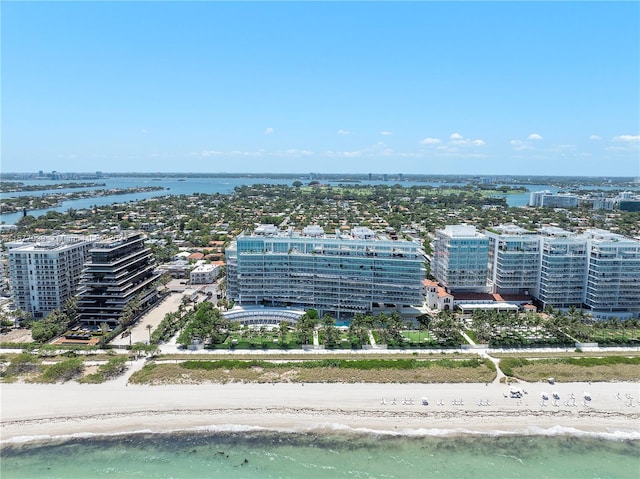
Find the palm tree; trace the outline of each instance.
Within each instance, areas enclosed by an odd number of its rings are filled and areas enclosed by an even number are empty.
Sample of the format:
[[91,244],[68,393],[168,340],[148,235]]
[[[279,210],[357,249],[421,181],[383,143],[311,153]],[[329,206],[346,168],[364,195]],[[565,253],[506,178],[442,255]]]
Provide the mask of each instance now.
[[418,323],[418,342],[419,344],[421,339],[420,336],[420,331],[425,330],[423,331],[428,331],[432,320],[432,317],[428,314],[419,315],[416,319]]
[[287,335],[287,333],[289,329],[289,325],[287,321],[281,321],[279,324],[279,339],[280,347],[284,347]]
[[322,318],[322,323],[323,327],[324,337],[325,346],[330,347],[334,346],[337,342],[338,334],[337,328],[335,326],[335,318],[328,314],[325,314]]
[[148,331],[149,337],[149,344],[151,344],[151,334],[152,326],[153,325],[149,324],[145,326]]
[[401,343],[403,339],[401,332],[405,327],[405,323],[402,317],[399,312],[393,311],[389,317],[388,322],[388,328],[390,336],[397,342]]

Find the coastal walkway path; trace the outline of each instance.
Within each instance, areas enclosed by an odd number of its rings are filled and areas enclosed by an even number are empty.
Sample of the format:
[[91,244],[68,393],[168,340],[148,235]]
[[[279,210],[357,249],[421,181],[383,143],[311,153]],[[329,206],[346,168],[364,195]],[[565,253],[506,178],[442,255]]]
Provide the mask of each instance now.
[[472,338],[468,336],[465,332],[461,330],[460,332],[464,339],[473,347],[467,351],[477,354],[482,357],[491,361],[494,365],[496,369],[496,376],[493,383],[500,383],[501,379],[506,376],[505,375],[500,368],[499,364],[501,359],[495,358],[490,355],[488,347],[483,347],[475,343]]

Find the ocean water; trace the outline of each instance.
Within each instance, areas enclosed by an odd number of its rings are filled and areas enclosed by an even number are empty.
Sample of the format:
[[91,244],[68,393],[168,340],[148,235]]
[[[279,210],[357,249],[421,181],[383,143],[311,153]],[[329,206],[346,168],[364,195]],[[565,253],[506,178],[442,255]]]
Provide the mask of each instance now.
[[444,435],[391,435],[332,430],[323,432],[278,432],[245,428],[221,430],[217,429],[156,434],[144,433],[108,436],[73,437],[50,439],[46,442],[3,443],[0,470],[1,479],[65,478],[183,478],[267,479],[272,478],[383,478],[387,479],[436,478],[512,479],[523,478],[637,479],[640,475],[640,440],[614,439],[585,435]]

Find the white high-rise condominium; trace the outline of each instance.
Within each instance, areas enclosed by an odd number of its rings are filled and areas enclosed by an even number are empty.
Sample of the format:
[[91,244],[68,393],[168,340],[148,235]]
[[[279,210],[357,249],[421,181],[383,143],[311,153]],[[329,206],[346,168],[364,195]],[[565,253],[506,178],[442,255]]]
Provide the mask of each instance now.
[[502,225],[483,232],[489,239],[489,255],[488,274],[489,284],[493,293],[512,294],[529,294],[535,289],[538,281],[540,266],[540,238],[536,233],[514,225]]
[[572,306],[578,307],[582,305],[584,293],[584,284],[587,268],[586,240],[560,228],[550,227],[540,229],[541,237],[541,248],[539,289],[533,294],[540,302],[543,308],[550,305],[556,308],[568,308]]
[[[533,232],[514,225],[496,226],[479,235],[471,225],[457,225],[436,231],[432,264],[432,270],[439,283],[453,293],[469,291],[475,285],[475,291],[481,291],[483,283],[483,263],[488,258],[487,280],[492,292],[503,294],[528,294],[543,308],[550,306],[557,309],[584,308],[590,311],[593,317],[601,319],[611,317],[628,318],[640,315],[640,241],[602,230],[590,229],[579,235],[556,227],[543,227]],[[488,255],[484,250],[485,239],[488,246]]]
[[478,232],[474,226],[466,225],[447,225],[443,230],[436,230],[432,267],[432,272],[438,282],[450,292],[488,292],[487,286],[489,243],[489,238],[483,234]]
[[612,316],[620,312],[628,312],[638,314],[640,310],[640,241],[602,230],[596,230],[592,229],[585,232],[584,236],[588,243],[588,268],[584,302],[586,306],[604,316]]
[[240,304],[261,304],[277,306],[292,306],[317,309],[322,314],[328,313],[338,318],[350,317],[359,312],[371,311],[376,303],[383,303],[399,307],[423,304],[422,281],[424,275],[424,255],[419,244],[407,241],[387,239],[366,228],[353,228],[349,231],[337,231],[333,234],[325,234],[322,228],[315,226],[305,227],[302,232],[282,231],[271,225],[263,225],[248,235],[240,235],[226,250],[227,297]]
[[9,279],[13,298],[17,308],[31,314],[35,319],[44,317],[54,310],[63,308],[66,301],[74,295],[82,272],[83,266],[89,250],[98,237],[91,236],[86,237],[66,235],[31,238],[6,243],[8,250]]
[[542,191],[535,191],[530,193],[529,206],[553,208],[564,208],[577,207],[579,203],[579,198],[577,195],[564,193],[558,194],[554,194],[547,190]]

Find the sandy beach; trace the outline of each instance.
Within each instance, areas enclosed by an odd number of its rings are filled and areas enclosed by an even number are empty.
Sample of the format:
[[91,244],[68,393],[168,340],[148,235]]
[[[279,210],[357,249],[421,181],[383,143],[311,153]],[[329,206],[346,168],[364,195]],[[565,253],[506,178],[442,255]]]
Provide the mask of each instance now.
[[[96,385],[71,383],[50,385],[32,384],[2,384],[1,389],[1,415],[0,440],[6,442],[78,434],[108,434],[141,431],[159,432],[189,429],[199,427],[223,428],[244,426],[296,431],[349,429],[410,434],[450,434],[458,432],[537,434],[582,431],[606,436],[640,438],[640,383],[566,383],[551,385],[543,382],[517,385],[527,392],[520,400],[509,397],[509,386],[502,384],[321,384],[316,383],[230,384],[143,386],[128,384],[122,379]],[[550,399],[544,402],[540,395],[546,392]],[[591,401],[584,400],[584,392],[590,393]],[[555,392],[561,397],[556,402],[551,395]],[[422,405],[422,398],[427,398],[429,405]]]

